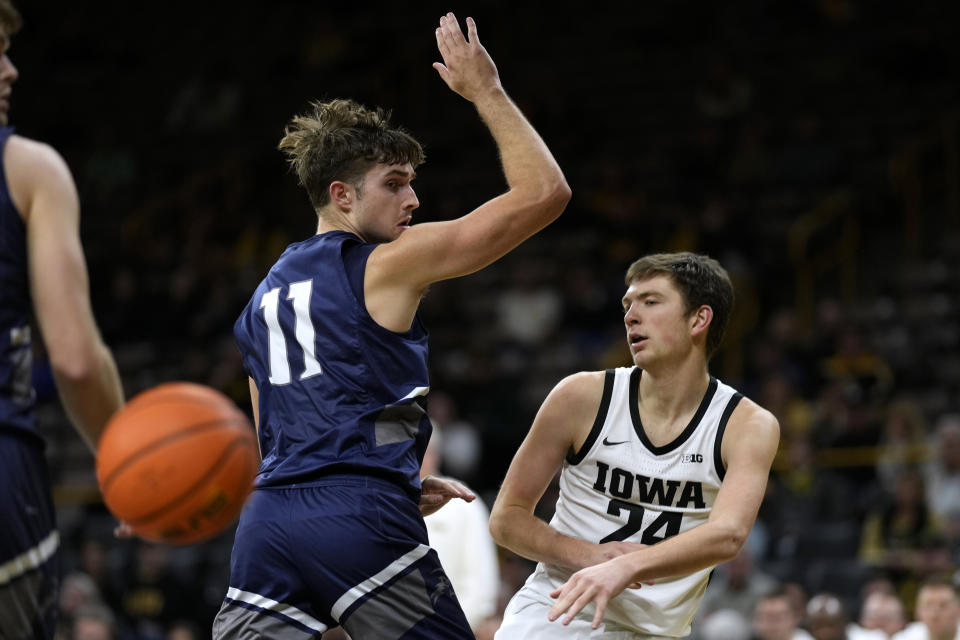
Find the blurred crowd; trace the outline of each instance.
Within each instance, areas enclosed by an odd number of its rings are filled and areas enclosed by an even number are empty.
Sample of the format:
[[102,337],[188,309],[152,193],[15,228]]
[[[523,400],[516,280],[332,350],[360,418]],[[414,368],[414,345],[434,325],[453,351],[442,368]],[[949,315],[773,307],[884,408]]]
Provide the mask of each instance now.
[[[703,640],[800,640],[800,630],[819,640],[840,640],[876,625],[867,620],[874,608],[896,610],[887,637],[921,615],[916,600],[926,580],[953,575],[960,559],[960,88],[951,72],[960,62],[960,9],[955,3],[831,0],[778,3],[740,0],[710,6],[690,1],[628,11],[598,5],[590,21],[572,10],[542,11],[522,4],[482,3],[474,15],[508,88],[555,151],[575,194],[562,219],[499,263],[473,276],[433,286],[421,308],[432,337],[431,415],[442,434],[442,471],[466,481],[489,503],[545,392],[570,372],[630,364],[619,308],[625,268],[641,254],[686,249],[713,255],[730,271],[739,296],[725,346],[711,364],[711,372],[777,414],[782,444],[757,526],[742,557],[716,570],[694,631]],[[321,8],[283,1],[273,13],[211,7],[185,15],[175,5],[146,21],[129,12],[72,5],[53,15],[23,6],[26,25],[12,54],[22,72],[11,120],[26,135],[48,140],[63,151],[77,176],[96,312],[130,394],[168,380],[191,380],[220,388],[248,409],[247,384],[230,330],[265,270],[287,244],[313,233],[312,211],[274,149],[285,121],[314,98],[344,96],[394,108],[394,117],[425,142],[428,158],[415,185],[422,205],[414,221],[460,216],[503,187],[492,145],[471,109],[431,76],[433,11],[419,6],[388,18],[376,6]],[[191,548],[112,539],[113,521],[98,499],[90,455],[64,420],[41,351],[35,376],[54,479],[64,544],[63,639],[182,640],[204,637],[225,591],[232,532]],[[498,606],[502,606],[533,566],[500,549]],[[44,90],[79,94],[69,114]],[[541,515],[553,511],[549,491]]]

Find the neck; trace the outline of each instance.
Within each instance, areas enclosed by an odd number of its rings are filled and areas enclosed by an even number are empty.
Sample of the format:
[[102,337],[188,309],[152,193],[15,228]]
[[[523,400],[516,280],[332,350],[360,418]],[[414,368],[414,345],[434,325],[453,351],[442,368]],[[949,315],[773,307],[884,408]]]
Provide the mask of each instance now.
[[318,212],[318,221],[316,234],[321,234],[337,230],[350,232],[365,240],[363,235],[346,215],[339,210],[333,210],[326,208]]
[[644,369],[639,385],[639,399],[646,412],[667,423],[673,422],[688,415],[698,407],[709,384],[710,379],[705,360],[698,352],[693,352],[690,358],[670,366],[653,366],[649,369]]

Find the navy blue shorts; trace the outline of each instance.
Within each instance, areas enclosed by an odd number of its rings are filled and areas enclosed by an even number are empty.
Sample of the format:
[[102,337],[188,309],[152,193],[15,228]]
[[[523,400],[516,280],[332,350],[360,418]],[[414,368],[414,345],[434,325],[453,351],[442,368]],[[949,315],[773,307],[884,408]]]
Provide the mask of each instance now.
[[338,476],[291,488],[265,488],[255,490],[245,506],[239,522],[231,560],[230,588],[213,626],[214,639],[254,638],[305,639],[319,638],[326,629],[340,624],[356,640],[474,639],[471,630],[434,550],[430,549],[423,519],[415,502],[397,486],[381,480],[359,476]]
[[57,593],[59,585],[59,536],[55,527],[55,516],[45,458],[41,447],[26,438],[0,429],[0,536],[0,637],[44,639],[52,638],[55,630],[57,611]]

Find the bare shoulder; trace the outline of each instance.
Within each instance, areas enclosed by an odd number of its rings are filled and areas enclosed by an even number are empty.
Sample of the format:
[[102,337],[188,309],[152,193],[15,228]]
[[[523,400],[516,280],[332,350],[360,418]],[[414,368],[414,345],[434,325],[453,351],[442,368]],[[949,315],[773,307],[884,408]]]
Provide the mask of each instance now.
[[555,450],[561,457],[571,450],[577,450],[583,444],[591,429],[601,405],[604,383],[604,372],[579,372],[562,379],[550,392],[540,407],[526,440],[542,450]]
[[12,163],[18,167],[23,166],[33,169],[62,169],[66,170],[66,164],[62,157],[53,147],[48,144],[18,135],[12,135],[8,141],[4,153],[5,164]]
[[563,378],[551,391],[545,400],[538,415],[538,420],[545,419],[552,423],[569,424],[575,428],[585,423],[591,424],[600,406],[603,391],[605,374],[602,370],[592,372],[579,372]]
[[25,215],[30,210],[33,199],[39,190],[48,189],[69,194],[75,193],[72,177],[66,163],[60,154],[51,145],[13,134],[5,145],[3,156],[4,168],[13,200],[19,210]]
[[757,432],[773,431],[779,437],[779,423],[775,416],[769,411],[748,398],[744,397],[731,415],[729,426],[736,428],[744,428],[759,435]]
[[771,412],[747,398],[743,398],[731,415],[723,438],[722,449],[724,459],[728,460],[740,452],[772,461],[779,443],[780,431],[778,420]]
[[605,371],[584,371],[567,376],[558,383],[549,394],[548,399],[554,402],[563,404],[570,403],[578,405],[587,402],[595,401],[599,403],[603,391],[605,376]]

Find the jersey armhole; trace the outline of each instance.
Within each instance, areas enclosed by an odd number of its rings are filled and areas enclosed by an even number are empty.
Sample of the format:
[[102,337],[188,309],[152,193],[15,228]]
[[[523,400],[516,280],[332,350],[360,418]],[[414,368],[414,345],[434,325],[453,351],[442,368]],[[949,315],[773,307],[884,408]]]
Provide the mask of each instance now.
[[593,446],[601,433],[609,409],[616,373],[612,368],[605,371],[604,385],[600,405],[591,430],[579,451],[568,454],[566,460],[571,465],[576,465],[580,463]]
[[714,444],[714,463],[716,471],[721,481],[722,481],[725,475],[725,466],[722,459],[721,448],[723,436],[730,417],[737,406],[743,397],[741,393],[735,393],[728,401],[719,421]]
[[363,244],[359,243],[351,245],[345,243],[341,250],[342,259],[349,286],[355,298],[361,309],[365,310],[364,281],[366,263],[370,255],[377,245],[373,244]]
[[396,336],[417,339],[428,334],[426,327],[423,323],[418,309],[409,330],[402,332],[395,332],[383,327],[370,316],[366,306],[364,290],[366,264],[371,254],[380,245],[359,243],[352,245],[344,245],[341,250],[342,259],[349,287],[358,305],[360,312],[380,331]]

